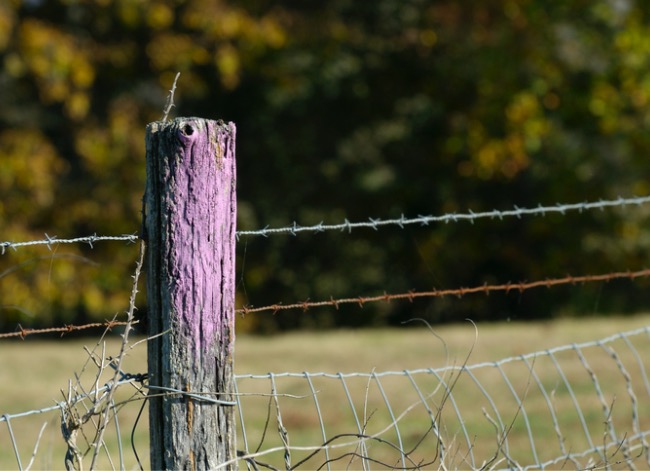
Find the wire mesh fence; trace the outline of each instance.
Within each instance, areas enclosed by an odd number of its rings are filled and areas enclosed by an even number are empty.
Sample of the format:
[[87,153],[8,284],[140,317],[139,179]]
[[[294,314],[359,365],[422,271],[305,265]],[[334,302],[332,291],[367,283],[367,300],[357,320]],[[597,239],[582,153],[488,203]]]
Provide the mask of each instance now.
[[[238,376],[239,408],[243,457],[250,469],[271,468],[338,469],[543,469],[548,468],[591,469],[615,466],[645,468],[650,466],[650,451],[648,439],[650,432],[650,387],[646,359],[650,351],[650,328],[646,327],[594,341],[569,345],[485,363],[449,365],[445,368],[341,374],[314,372]],[[260,420],[260,416],[266,416],[264,427],[251,432],[248,424]]]
[[[443,367],[343,373],[319,371],[237,374],[236,407],[240,469],[613,469],[647,468],[650,464],[650,389],[647,360],[650,354],[650,325],[588,342],[575,343],[474,364],[471,344],[461,356],[450,352]],[[0,416],[0,461],[4,467],[23,469],[58,469],[69,459],[89,465],[97,448],[96,469],[119,469],[148,468],[147,418],[143,412],[147,393],[161,393],[202,400],[201,392],[147,390],[146,375],[139,373],[144,363],[144,338],[130,342],[128,352],[142,361],[123,363],[130,372],[119,369],[114,354],[119,352],[120,342],[101,342],[86,351],[86,358],[56,405]],[[444,339],[431,334],[430,341],[446,350]],[[102,438],[97,437],[103,420],[109,419]],[[264,349],[254,350],[264,359]],[[223,463],[224,470],[235,463]]]

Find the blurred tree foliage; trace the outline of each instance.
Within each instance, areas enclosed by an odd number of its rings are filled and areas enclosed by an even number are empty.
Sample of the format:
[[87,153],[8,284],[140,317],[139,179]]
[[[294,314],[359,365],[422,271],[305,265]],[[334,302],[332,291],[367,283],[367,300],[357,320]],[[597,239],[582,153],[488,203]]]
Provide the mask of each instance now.
[[[176,97],[177,113],[234,121],[238,128],[239,228],[243,229],[383,217],[534,206],[650,193],[650,3],[637,0],[544,1],[540,0],[490,0],[481,2],[404,0],[301,2],[293,0],[187,1],[95,0],[6,0],[0,4],[0,230],[1,240],[28,240],[51,236],[113,235],[138,231],[144,179],[144,132],[146,123],[160,119],[167,91],[177,70],[182,73]],[[454,287],[646,267],[650,236],[646,222],[648,208],[458,224],[262,238],[243,238],[238,244],[239,302],[253,305],[399,291]],[[103,319],[125,309],[136,248],[103,242],[95,247],[70,246],[23,248],[0,257],[0,328]],[[347,325],[381,325],[415,317],[437,321],[526,318],[645,309],[644,282],[624,283],[456,300],[443,299],[332,310],[246,316],[239,325],[256,331]]]

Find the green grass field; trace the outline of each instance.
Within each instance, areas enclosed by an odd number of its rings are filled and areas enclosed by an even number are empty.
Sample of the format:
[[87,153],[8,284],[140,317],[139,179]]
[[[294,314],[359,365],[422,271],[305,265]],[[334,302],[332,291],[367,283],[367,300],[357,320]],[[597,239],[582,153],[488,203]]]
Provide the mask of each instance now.
[[[632,350],[623,338],[611,344],[615,353],[598,346],[580,351],[598,381],[606,407],[611,408],[609,420],[604,419],[603,402],[594,391],[594,382],[574,351],[560,352],[554,356],[572,389],[567,389],[556,367],[547,355],[530,360],[535,377],[521,360],[505,364],[499,369],[489,366],[471,370],[473,377],[464,372],[454,384],[457,372],[406,375],[338,378],[311,376],[311,384],[303,377],[274,377],[281,419],[292,447],[318,445],[334,436],[328,455],[321,451],[303,464],[300,469],[316,469],[329,458],[333,469],[360,469],[364,465],[353,456],[364,448],[372,458],[391,466],[420,466],[425,469],[439,469],[441,443],[446,467],[465,469],[486,463],[507,468],[506,456],[524,465],[561,456],[556,426],[560,428],[565,449],[573,452],[606,442],[613,427],[617,437],[634,434],[634,427],[650,431],[650,399],[635,351],[643,358],[650,356],[650,341],[645,333],[628,340],[636,348]],[[434,329],[444,343],[425,328],[362,330],[298,333],[269,337],[239,336],[236,346],[236,370],[239,375],[291,372],[362,373],[424,369],[494,361],[562,345],[590,341],[650,324],[650,316],[569,320],[539,323],[506,323],[478,325],[478,339],[471,323]],[[96,349],[95,339],[64,341],[14,341],[0,343],[0,416],[46,407],[62,399],[70,380],[89,390],[108,381],[110,369],[96,379],[97,366],[88,364],[85,348]],[[14,418],[8,424],[0,421],[0,469],[18,468],[9,429],[15,437],[23,468],[30,462],[36,442],[39,446],[31,469],[62,469],[65,450],[58,411]],[[276,405],[268,395],[272,390],[271,379],[239,379],[239,393],[257,393],[240,397],[247,440],[243,440],[239,424],[238,448],[252,452],[281,446]],[[107,449],[100,452],[98,468],[137,468],[130,436],[141,404],[140,400],[124,404],[118,412],[118,428],[113,422],[105,434]],[[148,469],[148,436],[146,410],[135,429],[133,442],[144,467]],[[638,454],[634,449],[627,451],[624,445],[601,456],[591,455],[580,461],[580,465],[608,465],[615,469],[625,453]],[[142,343],[129,352],[122,369],[131,373],[146,372],[146,346]],[[96,426],[90,422],[75,441],[84,454],[84,467],[89,468],[92,452],[86,449]],[[259,456],[258,461],[284,469],[284,450]],[[507,450],[503,444],[495,462],[489,462],[498,447],[499,423],[508,431]],[[570,394],[576,395],[590,434],[586,438]],[[107,339],[103,356],[115,356],[119,350],[118,338]],[[120,386],[118,401],[124,401],[136,394],[135,387]],[[310,451],[291,450],[292,466],[310,455]],[[378,438],[359,443],[359,426],[367,436],[381,432]],[[442,441],[434,437],[430,412],[434,415]],[[559,463],[551,468],[576,468],[575,462]],[[405,458],[395,449],[401,439],[402,449],[409,452]],[[398,418],[398,437],[389,412]],[[647,461],[641,456],[638,466],[647,468]],[[374,461],[371,469],[387,469]],[[453,385],[451,398],[444,384]],[[549,403],[557,420],[550,420]],[[118,445],[118,429],[122,445],[121,456]],[[529,432],[534,438],[534,448],[530,445]],[[537,381],[548,395],[545,400]]]

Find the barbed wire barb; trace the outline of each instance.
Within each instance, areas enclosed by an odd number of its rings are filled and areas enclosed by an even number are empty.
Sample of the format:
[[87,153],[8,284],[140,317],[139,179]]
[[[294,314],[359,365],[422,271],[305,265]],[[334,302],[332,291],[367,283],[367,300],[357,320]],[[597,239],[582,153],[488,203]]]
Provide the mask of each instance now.
[[177,86],[177,83],[181,73],[177,72],[173,81],[172,88],[167,92],[169,92],[167,97],[165,106],[163,110],[163,117],[160,119],[163,121],[168,121],[168,116],[172,108],[176,106],[174,102],[174,97]]

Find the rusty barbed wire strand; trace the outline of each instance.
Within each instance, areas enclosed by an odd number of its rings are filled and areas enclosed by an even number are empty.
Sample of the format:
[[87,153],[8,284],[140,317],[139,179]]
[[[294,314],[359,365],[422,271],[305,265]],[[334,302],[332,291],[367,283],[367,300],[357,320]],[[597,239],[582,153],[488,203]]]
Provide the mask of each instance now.
[[[485,284],[478,286],[447,289],[435,289],[428,291],[410,291],[403,293],[387,293],[371,296],[361,296],[315,301],[305,301],[288,304],[277,303],[259,307],[244,306],[235,310],[235,313],[243,315],[248,314],[272,311],[275,315],[278,311],[298,309],[305,311],[318,307],[333,307],[338,310],[341,304],[357,304],[361,308],[367,303],[384,301],[389,302],[395,300],[408,300],[412,303],[415,298],[454,296],[459,298],[469,294],[499,292],[524,291],[540,287],[545,287],[549,288],[567,284],[582,284],[590,282],[607,281],[618,279],[636,279],[650,276],[650,268],[636,271],[612,272],[604,274],[576,276],[569,275],[559,278],[541,280],[530,282],[509,283],[494,285]],[[20,324],[15,332],[0,333],[0,339],[18,337],[22,339],[30,335],[57,333],[65,334],[88,329],[102,327],[110,330],[114,327],[126,325],[127,321],[105,321],[80,325],[67,324],[61,327],[54,327],[38,329],[24,328]],[[132,323],[137,324],[139,320]]]
[[551,288],[559,285],[572,284],[583,284],[588,282],[609,281],[617,279],[634,279],[650,276],[650,268],[636,271],[614,272],[604,274],[576,276],[568,275],[564,277],[530,282],[510,283],[494,285],[485,284],[480,286],[449,289],[435,289],[428,291],[409,291],[405,293],[384,294],[372,296],[362,296],[316,301],[306,301],[289,304],[278,303],[260,307],[245,306],[234,311],[243,315],[253,313],[271,311],[275,314],[279,311],[286,310],[301,309],[305,311],[312,308],[321,307],[334,307],[338,310],[340,304],[358,304],[361,308],[367,303],[383,301],[388,302],[394,300],[408,300],[412,302],[415,298],[453,296],[462,297],[469,294],[480,293],[488,294],[492,292],[503,292],[508,293],[512,291],[522,292],[531,289],[541,287]]
[[[24,328],[19,325],[16,332],[0,333],[0,339],[6,338],[19,337],[23,339],[29,335],[33,335],[55,333],[61,333],[61,336],[72,332],[101,327],[110,330],[114,327],[126,325],[128,321],[103,321],[105,322],[100,322],[78,325],[67,324],[61,327],[54,327],[38,329]],[[136,324],[140,321],[134,321],[130,324]]]

